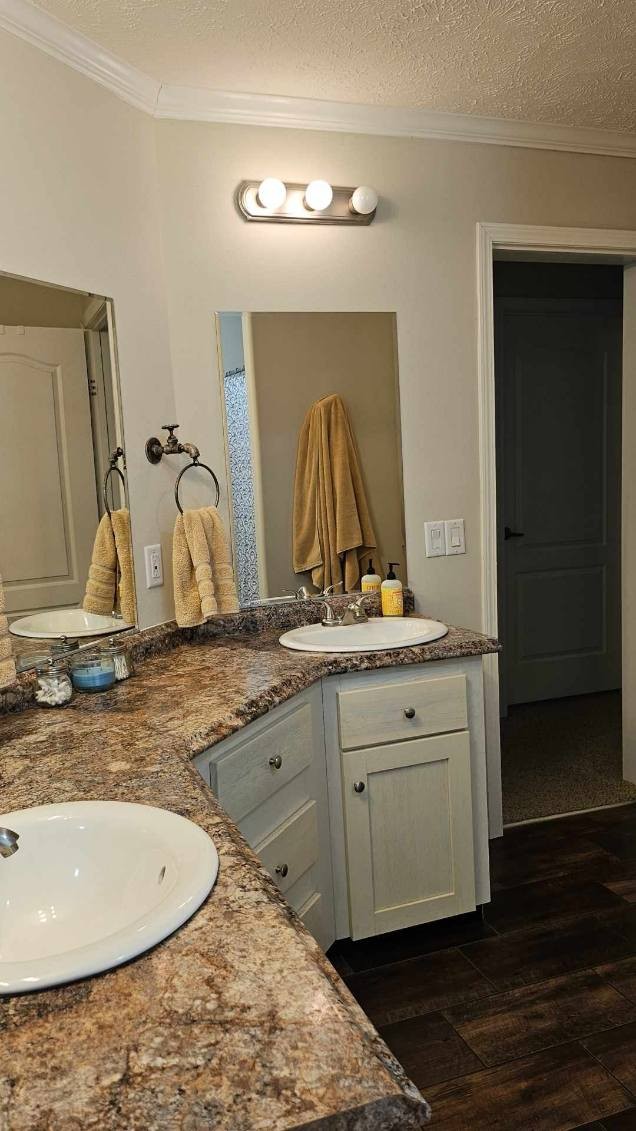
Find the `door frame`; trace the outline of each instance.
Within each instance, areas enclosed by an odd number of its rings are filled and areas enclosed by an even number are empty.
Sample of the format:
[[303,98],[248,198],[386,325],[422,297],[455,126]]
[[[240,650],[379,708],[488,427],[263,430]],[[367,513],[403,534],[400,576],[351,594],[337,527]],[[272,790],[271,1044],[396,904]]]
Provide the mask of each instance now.
[[[497,517],[494,309],[493,276],[493,260],[495,251],[529,252],[567,262],[598,259],[625,265],[633,264],[636,259],[636,231],[605,229],[535,226],[506,223],[477,222],[476,229],[477,302],[478,324],[478,391],[480,487],[480,528],[482,561],[481,594],[482,631],[491,637],[498,635]],[[484,689],[490,838],[501,836],[503,832],[501,770],[498,656],[484,656]]]

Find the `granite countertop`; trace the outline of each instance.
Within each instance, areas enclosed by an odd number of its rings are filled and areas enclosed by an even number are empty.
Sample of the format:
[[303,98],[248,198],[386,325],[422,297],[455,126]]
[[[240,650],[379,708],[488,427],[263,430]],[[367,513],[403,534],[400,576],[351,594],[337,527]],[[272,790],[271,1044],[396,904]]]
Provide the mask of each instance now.
[[424,1126],[428,1108],[307,931],[285,903],[274,884],[190,763],[195,755],[327,674],[493,652],[497,642],[454,627],[443,640],[398,652],[335,656],[286,651],[277,642],[278,630],[189,642],[146,660],[133,679],[97,696],[77,696],[65,710],[32,709],[0,718],[0,793],[3,811],[56,801],[101,798],[147,803],[174,810],[198,823],[213,837],[222,861],[216,887],[196,915],[169,939],[135,961],[94,978],[43,992],[0,998],[0,1131],[80,1131],[86,1128],[250,1131],[308,1127],[321,1131],[406,1131]]

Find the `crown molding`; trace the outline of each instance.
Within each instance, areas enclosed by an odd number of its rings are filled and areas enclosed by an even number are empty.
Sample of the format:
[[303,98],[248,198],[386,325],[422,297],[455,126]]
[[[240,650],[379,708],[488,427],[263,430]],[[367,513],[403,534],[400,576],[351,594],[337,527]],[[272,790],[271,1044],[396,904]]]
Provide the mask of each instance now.
[[375,106],[287,97],[226,92],[166,84],[161,86],[155,110],[156,118],[264,126],[470,142],[577,152],[636,158],[636,135],[623,132],[542,124],[400,107]]
[[17,36],[95,81],[133,106],[150,114],[154,112],[161,83],[128,64],[80,33],[25,0],[0,0],[0,27]]
[[229,92],[162,83],[140,71],[26,0],[0,0],[0,26],[90,78],[135,107],[160,119],[223,123],[478,143],[636,158],[636,133],[532,123],[402,107],[376,106],[300,98]]

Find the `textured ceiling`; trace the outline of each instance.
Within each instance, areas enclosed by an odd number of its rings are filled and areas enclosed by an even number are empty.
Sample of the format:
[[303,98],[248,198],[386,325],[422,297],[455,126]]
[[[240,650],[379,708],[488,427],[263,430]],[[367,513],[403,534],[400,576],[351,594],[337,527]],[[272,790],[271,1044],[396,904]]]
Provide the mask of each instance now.
[[636,0],[40,0],[37,5],[162,82],[240,92],[274,94],[383,105],[406,106],[530,121],[627,130],[636,130]]

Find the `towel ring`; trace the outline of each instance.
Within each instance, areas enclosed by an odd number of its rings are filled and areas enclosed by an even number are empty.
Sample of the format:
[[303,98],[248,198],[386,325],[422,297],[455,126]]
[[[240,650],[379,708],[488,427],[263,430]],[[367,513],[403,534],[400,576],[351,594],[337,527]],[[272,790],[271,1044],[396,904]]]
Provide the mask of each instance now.
[[193,459],[191,463],[187,464],[180,472],[176,480],[175,487],[175,501],[180,514],[183,514],[183,509],[180,503],[179,494],[179,488],[180,482],[184,474],[193,467],[199,467],[205,469],[210,475],[214,481],[216,492],[215,506],[218,506],[220,498],[220,489],[218,480],[212,469],[207,465],[197,459]]
[[109,518],[111,517],[111,511],[108,502],[108,487],[111,474],[115,472],[119,475],[123,488],[125,500],[126,484],[125,478],[121,470],[116,464],[116,460],[124,455],[123,450],[120,447],[111,454],[110,461],[110,465],[104,477],[103,486],[103,501],[105,510]]

